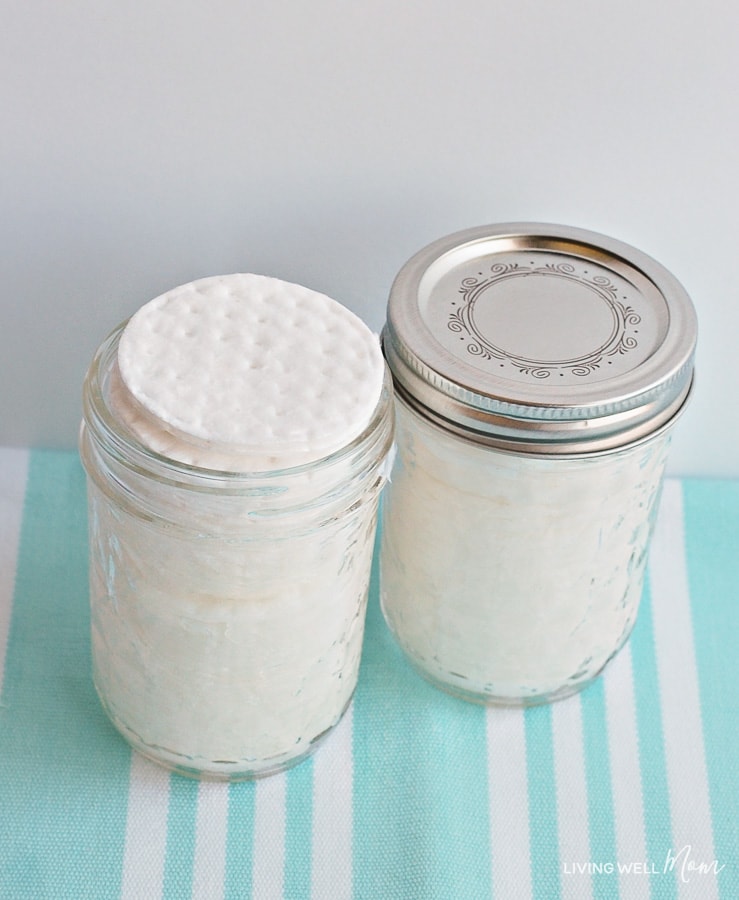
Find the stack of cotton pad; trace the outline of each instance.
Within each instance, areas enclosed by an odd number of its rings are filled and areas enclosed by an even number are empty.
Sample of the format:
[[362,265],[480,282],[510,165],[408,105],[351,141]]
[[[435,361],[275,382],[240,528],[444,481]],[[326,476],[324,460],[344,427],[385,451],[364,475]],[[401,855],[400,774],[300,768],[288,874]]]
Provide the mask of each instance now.
[[158,453],[191,465],[238,471],[263,471],[310,463],[339,450],[361,434],[369,424],[382,392],[384,364],[377,338],[357,316],[329,297],[301,286],[250,273],[205,278],[176,288],[147,303],[129,320],[119,341],[117,370],[113,373],[110,401],[115,412],[146,446]]

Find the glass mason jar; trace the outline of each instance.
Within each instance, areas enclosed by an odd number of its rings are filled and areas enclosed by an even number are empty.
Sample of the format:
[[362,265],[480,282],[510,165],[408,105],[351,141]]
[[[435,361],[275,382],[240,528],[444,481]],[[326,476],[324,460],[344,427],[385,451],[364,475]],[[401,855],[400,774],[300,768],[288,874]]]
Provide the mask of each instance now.
[[93,675],[96,688],[110,720],[137,751],[181,774],[227,780],[251,778],[281,770],[303,759],[338,722],[352,697],[358,674],[379,492],[386,478],[386,459],[393,435],[392,386],[388,377],[368,428],[347,446],[316,462],[267,472],[217,471],[193,466],[162,456],[143,445],[116,415],[110,396],[121,325],[99,348],[85,380],[80,452],[88,477]]
[[493,704],[530,705],[563,698],[588,685],[625,643],[637,616],[650,535],[656,513],[672,429],[691,389],[696,328],[692,305],[680,285],[656,261],[610,238],[560,226],[517,224],[474,229],[440,240],[413,257],[399,273],[390,296],[384,347],[396,384],[398,454],[382,507],[381,601],[387,623],[412,665],[433,684],[465,699]]

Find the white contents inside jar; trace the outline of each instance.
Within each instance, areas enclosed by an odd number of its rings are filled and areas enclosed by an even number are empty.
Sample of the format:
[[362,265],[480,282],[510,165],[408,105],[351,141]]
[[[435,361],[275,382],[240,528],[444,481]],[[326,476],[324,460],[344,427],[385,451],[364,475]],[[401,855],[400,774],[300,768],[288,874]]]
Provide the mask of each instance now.
[[383,462],[392,438],[392,412],[378,340],[354,314],[324,295],[264,276],[234,275],[206,279],[175,289],[144,306],[100,353],[88,379],[81,451],[89,475],[93,657],[96,686],[108,713],[133,746],[154,759],[187,774],[228,778],[251,777],[281,769],[300,758],[338,721],[351,698],[358,672],[378,494],[384,479]]
[[628,637],[638,612],[645,560],[669,445],[669,430],[637,445],[609,454],[578,459],[547,459],[495,451],[434,427],[404,405],[398,403],[397,432],[399,451],[393,473],[392,488],[384,500],[381,561],[382,603],[387,621],[409,658],[431,680],[464,697],[502,703],[547,701],[573,692],[596,676]]

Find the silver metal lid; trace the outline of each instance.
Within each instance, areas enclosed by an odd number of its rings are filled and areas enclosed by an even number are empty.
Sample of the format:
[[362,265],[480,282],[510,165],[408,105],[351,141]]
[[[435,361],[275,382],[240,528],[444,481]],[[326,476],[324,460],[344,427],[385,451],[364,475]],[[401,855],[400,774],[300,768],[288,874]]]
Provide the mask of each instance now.
[[626,244],[589,231],[556,225],[516,223],[473,228],[442,238],[417,253],[402,267],[391,289],[383,346],[400,395],[424,414],[455,431],[499,447],[540,454],[577,454],[611,449],[637,440],[669,421],[683,405],[691,388],[697,325],[692,302],[678,281],[655,260]]

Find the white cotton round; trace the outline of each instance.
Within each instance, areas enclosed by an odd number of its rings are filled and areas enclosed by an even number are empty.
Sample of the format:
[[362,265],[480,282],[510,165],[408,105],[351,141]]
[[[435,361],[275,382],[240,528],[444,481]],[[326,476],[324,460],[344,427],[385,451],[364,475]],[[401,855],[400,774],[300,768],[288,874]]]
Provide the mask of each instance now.
[[142,442],[152,449],[177,460],[206,467],[263,470],[305,464],[324,457],[346,446],[366,428],[382,394],[384,363],[377,336],[352,312],[324,294],[274,278],[251,274],[234,274],[206,278],[177,287],[147,303],[128,321],[118,347],[119,384],[116,408]]

